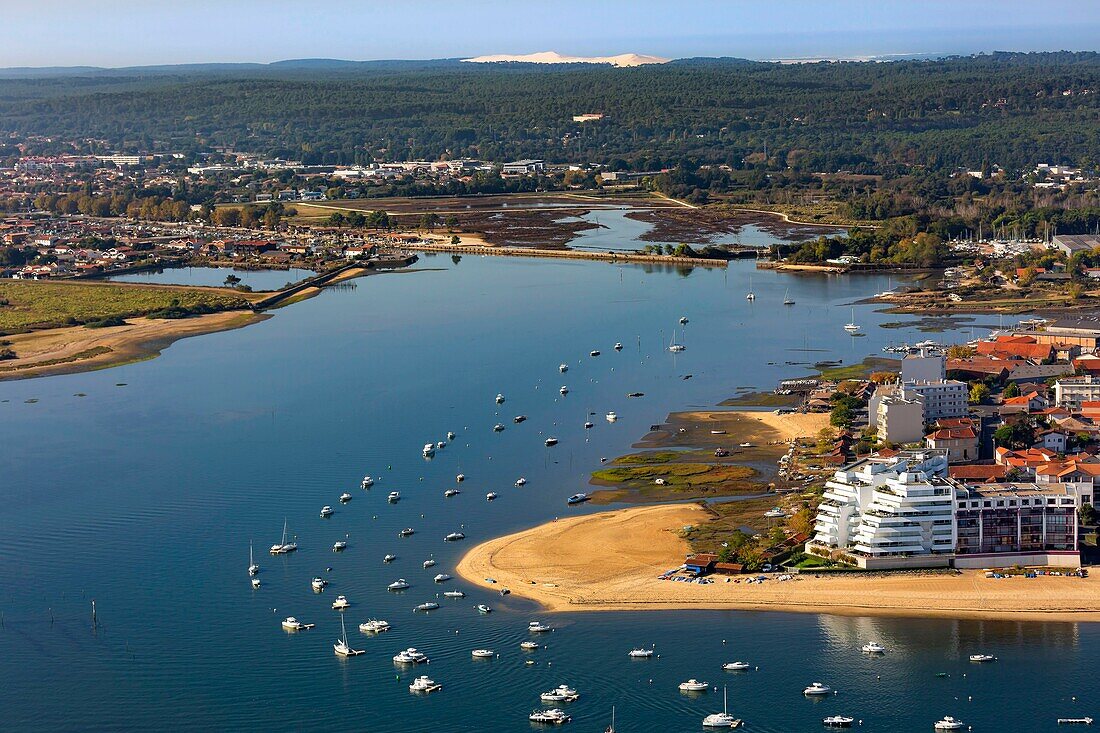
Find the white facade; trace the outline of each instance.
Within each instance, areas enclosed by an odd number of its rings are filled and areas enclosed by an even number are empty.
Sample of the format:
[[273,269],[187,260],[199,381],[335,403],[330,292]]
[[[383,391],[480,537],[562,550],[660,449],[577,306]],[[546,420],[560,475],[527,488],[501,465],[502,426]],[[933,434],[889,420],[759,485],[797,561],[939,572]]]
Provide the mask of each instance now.
[[919,442],[924,438],[925,410],[922,397],[903,388],[899,393],[885,395],[876,401],[876,423],[878,439],[887,443],[900,444]]
[[931,422],[942,418],[965,417],[968,413],[968,389],[966,383],[956,380],[918,380],[902,382],[905,390],[911,390],[922,396],[924,404],[924,420]]
[[1058,380],[1055,384],[1055,397],[1056,405],[1075,411],[1080,410],[1082,401],[1100,401],[1100,380],[1095,380],[1091,374],[1086,376],[1063,379]]
[[906,382],[934,382],[946,380],[946,361],[943,355],[927,355],[926,351],[922,349],[919,353],[906,355],[901,361],[901,381]]
[[945,479],[948,464],[945,454],[939,451],[902,452],[890,459],[868,458],[842,469],[828,482],[815,524],[815,536],[808,545],[820,551],[840,550],[852,556],[864,567],[906,566],[921,563],[946,565],[955,549],[956,531],[954,516],[955,490]]

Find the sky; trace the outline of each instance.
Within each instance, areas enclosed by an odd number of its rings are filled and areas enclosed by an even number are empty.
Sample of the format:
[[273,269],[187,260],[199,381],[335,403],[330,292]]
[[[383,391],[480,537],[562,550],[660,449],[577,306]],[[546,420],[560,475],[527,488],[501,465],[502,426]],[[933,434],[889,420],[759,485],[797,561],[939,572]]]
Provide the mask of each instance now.
[[971,53],[996,50],[1100,50],[1100,0],[326,0],[314,4],[305,0],[46,0],[4,3],[0,67],[93,65],[110,67],[205,62],[268,62],[295,58],[386,59],[428,59],[553,50],[570,55],[608,55],[631,52],[677,58],[696,56],[730,56],[761,59],[932,53]]

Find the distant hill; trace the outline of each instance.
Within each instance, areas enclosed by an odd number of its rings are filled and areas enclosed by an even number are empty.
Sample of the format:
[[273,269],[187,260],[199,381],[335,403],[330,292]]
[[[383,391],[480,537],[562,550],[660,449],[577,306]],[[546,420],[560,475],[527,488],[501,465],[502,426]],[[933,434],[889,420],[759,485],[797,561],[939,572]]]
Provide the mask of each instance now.
[[502,54],[494,55],[488,55],[465,59],[468,63],[492,63],[509,62],[543,64],[605,64],[617,67],[630,67],[653,64],[667,64],[671,59],[633,53],[628,53],[611,56],[593,57],[566,56],[554,51],[546,51],[536,53],[517,55]]

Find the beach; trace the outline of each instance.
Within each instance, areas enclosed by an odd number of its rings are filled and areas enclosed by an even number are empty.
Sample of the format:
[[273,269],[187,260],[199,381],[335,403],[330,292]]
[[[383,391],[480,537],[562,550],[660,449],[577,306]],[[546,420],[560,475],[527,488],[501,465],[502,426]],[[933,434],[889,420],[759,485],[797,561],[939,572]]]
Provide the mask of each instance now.
[[462,578],[481,587],[496,589],[507,587],[515,595],[536,601],[548,611],[599,611],[717,609],[822,613],[867,616],[928,617],[1004,620],[1100,621],[1100,579],[1056,577],[989,579],[981,571],[880,574],[799,575],[788,581],[769,580],[763,583],[726,582],[724,576],[714,576],[715,582],[707,585],[659,580],[656,576],[681,564],[690,547],[680,535],[683,526],[707,522],[710,514],[697,504],[665,504],[563,518],[472,547],[455,569]]

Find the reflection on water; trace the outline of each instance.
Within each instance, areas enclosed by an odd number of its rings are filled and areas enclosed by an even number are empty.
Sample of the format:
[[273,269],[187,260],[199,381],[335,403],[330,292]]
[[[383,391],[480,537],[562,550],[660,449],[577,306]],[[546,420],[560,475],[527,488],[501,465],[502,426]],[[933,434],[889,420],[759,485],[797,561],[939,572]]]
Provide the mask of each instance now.
[[312,271],[299,268],[262,270],[251,270],[222,267],[180,267],[144,271],[108,277],[107,280],[122,282],[186,285],[214,287],[227,285],[227,277],[239,278],[239,284],[250,287],[255,291],[279,290],[285,286],[317,274]]

